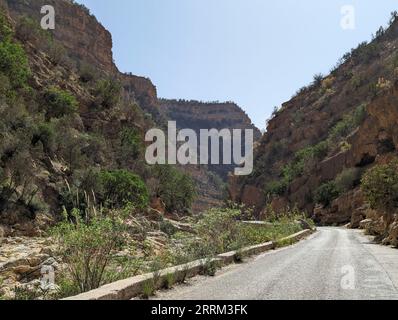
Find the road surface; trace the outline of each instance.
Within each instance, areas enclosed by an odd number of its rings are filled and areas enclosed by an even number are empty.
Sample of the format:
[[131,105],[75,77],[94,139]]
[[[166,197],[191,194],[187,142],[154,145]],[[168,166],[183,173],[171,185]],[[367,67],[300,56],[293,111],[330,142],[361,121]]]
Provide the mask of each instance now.
[[361,231],[327,227],[318,229],[319,231],[307,239],[293,246],[266,253],[250,260],[245,263],[228,267],[219,272],[216,277],[196,277],[187,284],[176,286],[173,290],[159,292],[156,299],[203,300],[226,300],[245,299],[249,300],[312,299],[398,299],[398,250],[371,243],[371,238],[363,235]]

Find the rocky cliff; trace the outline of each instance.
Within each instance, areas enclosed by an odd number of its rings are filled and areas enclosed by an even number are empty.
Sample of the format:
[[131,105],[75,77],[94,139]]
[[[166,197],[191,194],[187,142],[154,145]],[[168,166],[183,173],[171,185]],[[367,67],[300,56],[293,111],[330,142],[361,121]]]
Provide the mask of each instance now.
[[[178,129],[183,129],[188,128],[194,130],[199,137],[201,129],[215,129],[219,130],[226,129],[253,129],[254,135],[255,142],[259,140],[261,136],[259,129],[255,127],[248,116],[239,106],[232,102],[226,102],[222,103],[216,102],[207,102],[179,100],[174,100],[160,99],[160,112],[168,119],[176,121]],[[210,165],[209,169],[217,174],[225,180],[230,172],[236,167],[233,165]]]
[[[267,131],[256,151],[255,170],[252,176],[242,179],[231,179],[229,188],[231,198],[256,207],[259,215],[267,215],[266,205],[270,205],[276,208],[296,205],[305,210],[321,224],[342,224],[349,223],[356,228],[370,211],[359,187],[361,176],[371,167],[397,156],[398,138],[397,126],[398,120],[397,80],[398,76],[398,23],[394,12],[388,29],[379,29],[371,43],[363,43],[345,55],[328,76],[316,75],[312,84],[299,90],[291,100],[285,103],[274,114],[268,125]],[[335,191],[336,186],[340,187],[339,192]]]

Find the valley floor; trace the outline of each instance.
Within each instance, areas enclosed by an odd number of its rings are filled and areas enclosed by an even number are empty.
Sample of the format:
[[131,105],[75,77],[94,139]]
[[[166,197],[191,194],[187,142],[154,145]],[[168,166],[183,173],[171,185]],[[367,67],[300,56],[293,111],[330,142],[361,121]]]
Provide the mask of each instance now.
[[374,244],[370,237],[364,236],[362,231],[337,228],[326,227],[321,229],[307,240],[290,247],[267,253],[245,263],[227,268],[222,271],[214,278],[196,277],[189,284],[178,286],[170,291],[159,292],[156,298],[164,300],[173,299],[189,300],[194,299],[203,300],[246,299],[250,300],[285,299],[319,299],[323,300],[336,299],[398,299],[398,250]]

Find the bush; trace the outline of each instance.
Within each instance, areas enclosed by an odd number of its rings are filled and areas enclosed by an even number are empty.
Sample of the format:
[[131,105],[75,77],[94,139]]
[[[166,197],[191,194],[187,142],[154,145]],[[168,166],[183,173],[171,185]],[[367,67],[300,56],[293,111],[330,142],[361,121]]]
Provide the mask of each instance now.
[[231,244],[237,241],[239,230],[239,223],[238,218],[240,215],[240,211],[236,209],[211,209],[204,213],[203,217],[198,222],[195,229],[202,241],[208,245],[217,253],[225,252],[229,250]]
[[322,82],[324,78],[323,74],[319,73],[320,74],[315,74],[313,78],[313,85],[317,87],[322,85]]
[[87,83],[92,81],[96,79],[98,76],[96,69],[91,65],[87,63],[83,62],[82,62],[79,67],[79,71],[80,79],[83,83]]
[[38,125],[36,132],[35,132],[32,140],[32,144],[35,145],[39,142],[41,142],[42,143],[44,152],[48,154],[51,154],[54,148],[55,138],[55,133],[54,128],[51,124],[47,123],[42,123]]
[[70,115],[78,111],[78,103],[76,99],[72,94],[67,91],[62,90],[54,87],[50,87],[45,91],[44,97],[46,104],[45,109],[46,107],[47,118],[60,118],[64,116]]
[[95,97],[97,105],[106,108],[110,108],[118,104],[120,98],[122,86],[117,80],[109,78],[110,79],[102,79],[97,82],[93,93]]
[[120,137],[122,146],[122,152],[124,153],[126,158],[136,160],[140,155],[143,149],[142,140],[139,134],[136,129],[130,128],[125,128],[122,132]]
[[9,40],[5,40],[0,43],[0,72],[4,74],[8,77],[11,84],[13,88],[21,88],[26,86],[27,81],[31,74],[26,54],[22,47],[18,44],[13,43]]
[[102,191],[101,197],[107,207],[116,208],[121,208],[130,203],[139,208],[145,208],[149,202],[149,195],[147,187],[140,177],[126,170],[115,170],[113,171],[101,171],[98,176],[101,185]]
[[171,212],[186,211],[190,209],[196,194],[194,183],[191,177],[175,168],[168,165],[160,165],[155,168],[154,173],[159,182],[155,191],[158,197],[162,199],[165,204],[167,212]]
[[357,185],[360,183],[361,177],[361,170],[358,168],[351,168],[349,169],[344,169],[343,172],[338,175],[335,180],[336,185],[338,189],[344,191],[348,191],[352,189]]
[[334,181],[330,181],[320,186],[317,190],[315,196],[315,200],[318,204],[322,204],[325,207],[329,206],[333,200],[334,200],[340,196],[341,192],[341,191]]
[[105,275],[106,269],[110,266],[113,256],[114,251],[122,248],[125,240],[123,234],[124,227],[120,222],[107,218],[94,218],[87,223],[82,220],[80,211],[75,209],[72,213],[75,222],[70,222],[66,220],[53,228],[51,233],[57,243],[58,253],[67,267],[68,275],[72,282],[71,287],[77,287],[80,293],[95,289],[106,283]]
[[280,196],[284,195],[287,189],[288,185],[288,184],[283,178],[282,180],[274,181],[269,182],[266,186],[265,188],[265,192],[267,196],[271,196],[275,195]]
[[36,42],[40,42],[41,45],[46,44],[51,40],[51,34],[40,27],[39,23],[31,18],[26,16],[22,16],[17,22],[16,27],[16,33],[17,38],[23,42],[36,40]]
[[338,122],[331,130],[329,134],[329,141],[334,144],[340,141],[345,138],[350,134],[363,122],[366,117],[366,105],[363,104],[358,107],[350,114],[345,116],[342,121]]
[[168,273],[165,277],[165,283],[164,285],[166,289],[172,289],[175,283],[175,278],[173,273]]
[[366,172],[361,183],[361,187],[367,200],[373,209],[380,210],[391,215],[398,209],[398,160],[392,160],[389,164],[381,165],[377,165]]
[[287,165],[282,169],[282,174],[284,183],[288,185],[290,183],[296,178],[304,174],[306,168],[312,168],[315,162],[319,161],[327,155],[328,151],[328,145],[327,141],[322,141],[316,145],[307,147],[297,152],[293,161]]

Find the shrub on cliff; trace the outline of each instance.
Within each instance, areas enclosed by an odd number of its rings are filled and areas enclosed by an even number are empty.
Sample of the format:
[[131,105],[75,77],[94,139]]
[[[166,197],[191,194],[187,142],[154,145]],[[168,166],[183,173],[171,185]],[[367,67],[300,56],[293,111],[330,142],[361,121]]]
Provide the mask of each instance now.
[[338,188],[343,191],[348,191],[352,189],[360,183],[361,177],[361,170],[358,168],[348,168],[350,169],[345,169],[336,177],[335,182]]
[[62,90],[55,87],[51,87],[46,90],[44,95],[45,103],[46,103],[45,107],[48,118],[60,118],[64,116],[70,115],[76,112],[78,108],[78,104],[76,98],[72,94],[67,91]]
[[316,203],[321,204],[325,207],[329,206],[333,200],[334,200],[340,196],[341,192],[340,188],[337,186],[336,182],[332,181],[331,181],[321,185],[316,191],[315,194],[315,199]]
[[28,79],[31,73],[30,70],[27,57],[25,52],[21,46],[8,40],[0,41],[0,72],[7,76],[13,88],[20,88],[25,86]]
[[115,79],[110,78],[98,80],[95,86],[93,93],[95,97],[96,101],[96,105],[105,108],[109,108],[113,107],[119,103],[120,99],[121,91],[122,87],[119,81]]
[[333,145],[338,142],[345,138],[350,134],[363,122],[366,116],[366,105],[362,104],[356,108],[353,112],[343,117],[343,119],[334,126],[331,130],[329,136],[329,140]]
[[386,213],[394,213],[398,207],[398,160],[393,160],[389,164],[381,165],[377,165],[369,170],[364,176],[361,183],[361,187],[367,200],[373,209],[380,210]]

